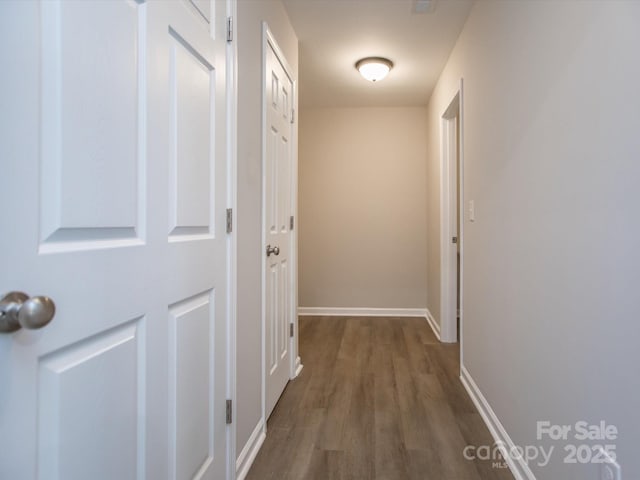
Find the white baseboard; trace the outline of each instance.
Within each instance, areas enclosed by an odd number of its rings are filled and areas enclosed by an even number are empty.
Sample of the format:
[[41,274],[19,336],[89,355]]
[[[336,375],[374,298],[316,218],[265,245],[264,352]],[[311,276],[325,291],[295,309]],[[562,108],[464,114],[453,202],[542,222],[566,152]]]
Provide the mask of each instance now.
[[419,308],[363,308],[341,307],[298,307],[298,315],[303,316],[372,316],[395,317],[425,317],[427,310]]
[[440,332],[440,328],[430,312],[427,308],[362,308],[340,307],[298,307],[298,316],[344,316],[348,317],[363,316],[390,317],[422,317],[426,319],[438,340],[441,341]]
[[257,455],[265,440],[266,436],[264,429],[264,422],[261,418],[247,441],[236,461],[236,480],[244,480],[248,473]]
[[[461,366],[461,380],[464,386],[488,428],[495,442],[501,442],[509,452],[515,445],[470,374],[462,364]],[[505,459],[511,472],[516,480],[536,480],[535,476],[522,457],[516,460],[507,455]]]
[[297,378],[300,374],[303,369],[303,365],[301,363],[301,358],[298,356],[295,361],[295,377],[293,378]]
[[434,334],[439,341],[441,341],[440,331],[440,327],[438,323],[437,323],[428,309],[426,310],[426,314],[425,316]]

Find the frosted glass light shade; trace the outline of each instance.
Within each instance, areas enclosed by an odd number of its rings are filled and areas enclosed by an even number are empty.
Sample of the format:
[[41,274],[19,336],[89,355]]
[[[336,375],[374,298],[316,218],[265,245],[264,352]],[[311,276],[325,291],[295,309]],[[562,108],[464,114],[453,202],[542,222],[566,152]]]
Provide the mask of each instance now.
[[393,66],[393,64],[389,59],[378,57],[369,57],[360,60],[355,64],[356,68],[364,78],[372,82],[376,82],[385,78]]

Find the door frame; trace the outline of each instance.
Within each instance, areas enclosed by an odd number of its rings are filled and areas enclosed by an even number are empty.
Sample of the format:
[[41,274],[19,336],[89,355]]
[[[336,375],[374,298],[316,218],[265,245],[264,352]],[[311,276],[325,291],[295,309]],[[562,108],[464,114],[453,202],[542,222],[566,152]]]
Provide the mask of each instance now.
[[267,64],[266,60],[268,49],[272,49],[292,83],[292,98],[293,117],[291,143],[291,214],[295,220],[294,228],[289,230],[290,259],[291,271],[289,304],[290,317],[294,326],[294,336],[289,338],[290,357],[289,376],[290,380],[295,379],[302,369],[302,365],[298,354],[297,281],[297,192],[298,180],[297,176],[298,168],[297,141],[297,83],[287,60],[270,29],[267,22],[263,22],[262,63],[262,150],[261,154],[262,184],[261,207],[262,213],[261,246],[261,312],[262,378],[261,393],[263,432],[267,432],[266,403],[266,381],[267,377],[266,340],[266,266],[264,259],[264,253],[267,247],[266,228],[266,188],[267,184],[266,171],[267,141],[267,89],[266,72]]
[[[238,106],[237,69],[237,42],[234,37],[232,42],[227,41],[225,63],[227,123],[226,135],[227,147],[227,208],[231,209],[233,223],[237,224],[237,219],[233,218],[237,210],[237,110]],[[227,399],[231,400],[232,405],[237,405],[236,394],[237,370],[236,366],[237,336],[237,307],[238,303],[237,290],[237,235],[236,228],[232,228],[227,237],[227,328]],[[226,478],[231,480],[236,478],[236,441],[237,409],[233,407],[231,423],[227,425],[226,437],[227,445],[227,467]],[[234,21],[237,17],[237,0],[226,0],[226,16]]]
[[[464,205],[464,164],[463,137],[464,133],[463,110],[463,79],[460,79],[459,86],[452,96],[440,118],[440,155],[441,159],[440,172],[440,296],[440,338],[443,343],[456,343],[458,339],[456,308],[457,289],[451,279],[459,275],[459,285],[460,305],[459,309],[460,325],[460,341],[462,346],[463,330],[463,285]],[[454,245],[451,240],[454,235],[454,230],[451,225],[455,218],[459,218],[457,237],[460,259],[460,269],[458,275],[457,264],[451,251]],[[455,145],[458,154],[452,158],[450,147]],[[451,161],[455,162],[456,170],[451,168]],[[459,191],[455,198],[455,189]],[[454,207],[452,198],[456,199]],[[452,187],[457,183],[459,187]]]

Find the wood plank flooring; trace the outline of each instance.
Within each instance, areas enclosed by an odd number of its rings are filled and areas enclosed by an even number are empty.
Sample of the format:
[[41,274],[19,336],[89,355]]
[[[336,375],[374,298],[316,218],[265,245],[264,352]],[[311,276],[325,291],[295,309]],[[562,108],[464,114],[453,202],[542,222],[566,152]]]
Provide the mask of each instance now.
[[492,461],[468,461],[462,456],[465,445],[493,445],[492,438],[459,379],[459,346],[438,343],[424,318],[378,318],[300,317],[300,352],[304,367],[300,376],[289,384],[268,421],[267,438],[248,475],[246,480],[431,480],[513,480],[507,468],[494,468]]

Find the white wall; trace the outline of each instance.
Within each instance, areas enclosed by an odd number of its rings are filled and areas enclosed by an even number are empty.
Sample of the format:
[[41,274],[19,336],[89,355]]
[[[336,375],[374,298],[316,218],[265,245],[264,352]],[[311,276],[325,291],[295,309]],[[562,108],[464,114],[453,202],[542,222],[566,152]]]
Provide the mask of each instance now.
[[[637,223],[640,170],[640,107],[639,84],[640,2],[597,2],[483,1],[476,4],[429,103],[430,137],[429,173],[431,228],[429,232],[430,260],[438,259],[438,202],[439,154],[437,142],[440,117],[457,88],[460,77],[464,77],[464,102],[465,198],[476,200],[476,222],[471,224],[465,214],[464,341],[464,363],[516,445],[538,445],[535,422],[543,420],[569,425],[579,420],[615,424],[620,431],[616,444],[625,479],[640,478],[640,414],[640,380],[638,369],[640,330],[640,252],[640,228]],[[597,479],[597,466],[564,466],[563,443],[559,443],[551,464],[545,468],[530,465],[538,479]],[[438,261],[429,261],[430,307],[437,314]]]
[[426,308],[426,190],[426,108],[315,108],[302,110],[300,116],[299,160],[299,301],[301,307]]
[[262,68],[262,22],[266,21],[289,63],[296,81],[298,74],[298,41],[280,0],[239,0],[236,27],[238,46],[238,208],[237,216],[238,256],[237,365],[237,421],[236,446],[238,456],[261,419],[261,384],[262,380],[261,361],[261,290],[262,280],[261,267],[264,260],[261,243],[262,203]]

